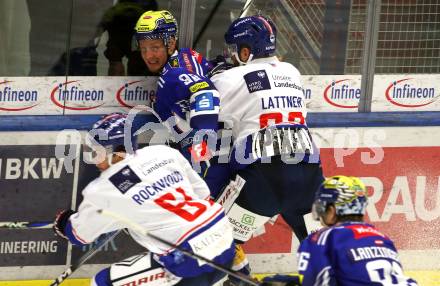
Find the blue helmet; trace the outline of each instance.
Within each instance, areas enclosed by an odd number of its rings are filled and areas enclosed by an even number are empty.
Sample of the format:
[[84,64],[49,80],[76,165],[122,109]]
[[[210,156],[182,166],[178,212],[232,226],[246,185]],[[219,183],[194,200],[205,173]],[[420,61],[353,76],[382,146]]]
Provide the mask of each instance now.
[[[99,144],[107,149],[112,152],[117,151],[127,151],[136,150],[137,146],[137,139],[133,131],[132,125],[128,126],[127,114],[117,113],[112,113],[95,122],[90,133],[91,137]],[[126,130],[126,125],[131,129]],[[128,133],[130,138],[125,138]],[[126,146],[128,142],[130,146]],[[130,131],[127,133],[124,132]]]
[[367,192],[364,184],[358,177],[337,176],[333,176],[326,179],[321,185],[316,193],[314,202],[312,208],[313,217],[317,220],[324,215],[328,205],[334,205],[338,216],[351,215],[364,215],[366,210],[367,202]]
[[266,17],[258,15],[236,19],[229,27],[225,35],[225,41],[227,45],[232,46],[233,52],[237,52],[243,47],[249,47],[254,58],[267,56],[273,54],[276,48],[276,29],[273,23]]

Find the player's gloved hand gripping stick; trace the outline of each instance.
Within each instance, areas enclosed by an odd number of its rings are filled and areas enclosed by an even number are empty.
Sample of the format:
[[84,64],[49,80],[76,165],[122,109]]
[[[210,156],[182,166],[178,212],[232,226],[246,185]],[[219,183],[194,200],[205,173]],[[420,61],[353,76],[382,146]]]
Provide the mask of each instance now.
[[[103,246],[113,239],[122,230],[118,230],[107,234],[103,237],[99,237],[96,242],[91,249],[84,254],[79,260],[72,264],[60,275],[49,285],[51,286],[55,286],[59,285],[76,270],[80,267],[89,259],[97,253],[100,249]],[[68,209],[62,211],[57,214],[52,226],[53,226],[53,230],[56,235],[68,240],[68,238],[65,233],[65,228],[70,216],[76,213],[75,211]]]
[[75,271],[79,268],[89,259],[97,253],[100,249],[102,247],[115,238],[122,230],[118,230],[107,234],[104,238],[98,240],[98,242],[82,256],[79,260],[74,263],[73,263],[61,274],[49,285],[51,286],[57,286],[59,285],[65,280]]

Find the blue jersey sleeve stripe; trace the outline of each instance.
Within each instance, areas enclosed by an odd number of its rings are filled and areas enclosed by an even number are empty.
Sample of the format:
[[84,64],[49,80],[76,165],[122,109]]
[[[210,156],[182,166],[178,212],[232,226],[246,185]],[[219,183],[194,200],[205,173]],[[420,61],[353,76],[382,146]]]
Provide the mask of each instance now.
[[193,65],[195,68],[197,74],[203,76],[203,71],[200,65],[197,60],[191,53],[190,51],[189,54],[189,55],[193,63]]
[[[214,97],[213,99],[214,107],[219,107],[220,101],[221,100],[217,97]],[[190,107],[191,111],[195,110],[196,106],[196,102],[194,101],[193,100],[190,104]]]
[[220,108],[216,107],[212,110],[208,110],[200,111],[191,110],[190,113],[190,118],[198,117],[208,115],[217,115],[218,117],[219,109]]
[[218,106],[220,104],[220,100],[218,91],[214,89],[204,89],[206,90],[199,91],[191,95],[190,99],[190,103],[191,105],[194,103],[197,96],[204,93],[211,93],[214,100],[214,105]]
[[68,223],[66,225],[64,232],[65,234],[68,238],[70,242],[74,245],[80,246],[87,245],[84,243],[80,240],[77,237],[74,233],[71,222],[69,220]]

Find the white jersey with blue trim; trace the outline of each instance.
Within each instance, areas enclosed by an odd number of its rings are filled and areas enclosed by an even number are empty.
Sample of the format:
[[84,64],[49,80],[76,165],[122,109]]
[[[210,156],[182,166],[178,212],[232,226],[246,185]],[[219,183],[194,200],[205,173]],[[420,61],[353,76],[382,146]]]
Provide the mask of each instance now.
[[303,124],[307,114],[303,90],[300,80],[300,73],[294,66],[288,63],[279,61],[276,57],[254,59],[244,66],[235,67],[218,74],[214,75],[211,79],[220,94],[220,108],[219,121],[223,122],[228,126],[232,125],[232,135],[235,141],[254,133],[270,124],[290,123],[294,122]]
[[[83,191],[83,199],[76,213],[70,217],[71,234],[68,239],[84,244],[91,243],[101,234],[124,228],[131,227],[99,213],[99,209],[106,209],[144,227],[151,234],[165,239],[174,244],[179,244],[201,229],[218,222],[219,216],[223,216],[223,209],[220,205],[209,200],[209,190],[206,184],[191,167],[188,162],[177,150],[164,146],[151,146],[138,150],[135,154],[129,155],[123,160],[113,165],[87,186]],[[130,233],[137,242],[155,254],[164,254],[170,251],[170,247],[131,229]],[[232,233],[230,239],[226,244],[232,244]],[[225,218],[220,220],[227,225],[227,220]],[[225,250],[220,250],[215,256]]]
[[276,57],[267,57],[253,60],[243,66],[235,67],[215,75],[211,79],[220,94],[220,101],[219,122],[222,122],[225,129],[232,129],[233,147],[230,158],[230,164],[233,169],[240,169],[263,158],[281,155],[298,162],[319,163],[319,150],[315,145],[306,124],[307,113],[303,88],[300,81],[300,73],[294,66],[288,63],[279,61]]

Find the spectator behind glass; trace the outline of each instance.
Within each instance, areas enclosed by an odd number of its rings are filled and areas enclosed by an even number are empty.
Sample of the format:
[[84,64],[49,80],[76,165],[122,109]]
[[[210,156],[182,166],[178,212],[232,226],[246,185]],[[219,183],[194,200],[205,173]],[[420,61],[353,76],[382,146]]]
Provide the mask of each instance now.
[[[134,28],[139,17],[146,11],[159,9],[156,0],[119,0],[115,5],[106,11],[101,22],[101,26],[103,30],[108,32],[108,39],[104,53],[109,62],[108,75],[113,76],[136,75],[153,75],[148,70],[143,61],[138,48],[133,38],[134,32]],[[123,62],[123,57],[127,57],[127,72],[125,69]]]

